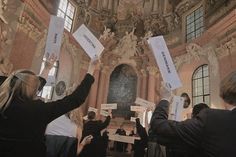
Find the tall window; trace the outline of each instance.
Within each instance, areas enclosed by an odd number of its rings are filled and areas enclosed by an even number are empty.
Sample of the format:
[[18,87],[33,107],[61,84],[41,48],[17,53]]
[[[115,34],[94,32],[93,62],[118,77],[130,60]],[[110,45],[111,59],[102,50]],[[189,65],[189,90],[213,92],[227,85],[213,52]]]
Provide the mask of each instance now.
[[57,12],[57,16],[64,18],[65,18],[65,29],[66,29],[70,32],[72,28],[73,20],[74,18],[75,8],[72,3],[68,0],[60,0],[59,7]]
[[[42,91],[40,92],[38,96],[40,96],[44,98],[47,98],[51,100],[53,95],[54,87],[55,80],[57,75],[59,62],[58,61],[54,63],[53,67],[49,72],[47,80],[47,84],[43,87]],[[44,68],[46,59],[44,56],[43,61],[41,66],[40,73],[41,73]]]
[[202,102],[206,103],[206,104],[210,105],[210,96],[209,79],[209,70],[208,65],[203,65],[199,67],[195,70],[195,71],[192,78],[192,85],[193,101],[193,105],[195,105]]
[[186,40],[187,42],[198,37],[202,34],[204,30],[203,11],[203,7],[201,6],[186,17]]

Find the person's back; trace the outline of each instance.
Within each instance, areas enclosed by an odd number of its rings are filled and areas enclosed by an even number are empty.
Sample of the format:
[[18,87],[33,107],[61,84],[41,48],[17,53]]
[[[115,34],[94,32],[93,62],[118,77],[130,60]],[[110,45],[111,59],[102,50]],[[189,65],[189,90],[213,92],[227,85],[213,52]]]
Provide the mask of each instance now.
[[236,152],[235,145],[236,147],[236,125],[234,125],[234,124],[236,120],[236,109],[232,110],[233,111],[225,110],[224,110],[209,109],[205,111],[207,115],[207,119],[205,125],[203,136],[202,149],[206,151],[207,156],[229,157],[235,156]]
[[161,89],[161,92],[164,99],[161,100],[157,106],[153,114],[150,126],[152,131],[156,134],[158,142],[166,146],[176,143],[176,138],[178,141],[182,141],[190,147],[202,150],[203,156],[210,157],[230,157],[235,156],[236,152],[235,146],[236,144],[236,126],[233,124],[236,120],[236,72],[233,72],[221,81],[220,90],[220,97],[224,100],[224,104],[225,110],[215,109],[206,109],[199,113],[195,118],[180,122],[173,121],[167,120],[168,116],[169,101],[171,97],[171,93],[169,89],[165,88]]
[[92,135],[93,137],[93,138],[90,144],[86,145],[79,156],[82,157],[93,157],[95,156],[100,157],[100,156],[102,152],[102,148],[101,150],[102,145],[102,141],[101,130],[105,129],[109,124],[110,122],[110,116],[108,116],[104,122],[103,122],[99,120],[95,120],[96,115],[95,112],[91,111],[88,113],[88,117],[89,121],[88,121],[84,124],[82,134],[82,141],[85,136]]

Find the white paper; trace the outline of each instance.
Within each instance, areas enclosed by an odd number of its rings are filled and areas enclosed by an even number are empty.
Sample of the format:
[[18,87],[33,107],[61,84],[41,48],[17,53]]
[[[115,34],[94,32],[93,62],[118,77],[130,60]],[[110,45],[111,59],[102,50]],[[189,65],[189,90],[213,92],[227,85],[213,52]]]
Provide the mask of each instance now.
[[171,105],[170,116],[170,118],[169,119],[177,121],[182,121],[182,115],[184,102],[184,98],[179,96],[174,96],[173,99],[173,101]]
[[103,45],[100,42],[90,31],[83,23],[73,34],[73,35],[76,40],[81,46],[91,59],[97,56],[99,57],[104,49]]
[[61,43],[62,39],[64,30],[64,24],[65,20],[63,18],[51,15],[50,20],[48,33],[46,42],[45,53],[46,56],[50,56],[53,52],[57,57],[58,60],[60,56],[60,54]]
[[145,100],[141,98],[139,98],[137,97],[135,101],[135,105],[136,104],[146,107],[152,107],[156,105],[152,102]]
[[132,111],[139,112],[145,112],[146,108],[142,106],[130,106],[130,110]]
[[115,134],[116,135],[108,134],[109,138],[109,140],[122,142],[126,143],[130,143],[134,144],[134,140],[137,139],[135,140],[140,140],[140,137],[126,136],[119,135]]
[[84,120],[88,120],[88,116],[87,115],[83,117]]
[[173,90],[182,86],[182,84],[179,77],[177,73],[171,57],[163,36],[158,36],[150,38],[148,40],[149,45],[153,52],[155,57],[155,59],[159,67],[162,77],[164,81],[165,82],[169,84],[171,89]]
[[96,113],[97,114],[98,109],[91,107],[89,107],[88,110],[88,112],[92,111]]
[[116,103],[112,103],[110,104],[101,104],[101,109],[108,110],[112,109],[110,110],[114,109],[117,109],[117,104]]
[[49,75],[47,79],[46,85],[44,86],[55,86],[56,80],[55,76],[53,75],[54,76],[50,75]]
[[108,116],[109,114],[110,113],[104,110],[100,110],[100,114],[104,116]]
[[132,122],[136,122],[136,118],[138,117],[130,117],[130,121]]

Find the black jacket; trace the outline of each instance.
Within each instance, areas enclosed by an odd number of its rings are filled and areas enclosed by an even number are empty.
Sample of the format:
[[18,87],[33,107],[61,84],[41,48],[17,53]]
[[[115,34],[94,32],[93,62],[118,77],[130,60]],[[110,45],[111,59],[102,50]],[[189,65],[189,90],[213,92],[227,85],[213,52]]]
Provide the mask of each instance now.
[[85,100],[88,94],[92,84],[94,80],[93,76],[87,74],[84,79],[81,83],[71,95],[67,96],[60,100],[55,101],[46,103],[40,100],[33,100],[29,101],[23,100],[17,98],[13,99],[11,103],[5,112],[5,117],[0,115],[0,157],[11,157],[16,156],[33,157],[44,157],[46,152],[45,143],[45,139],[44,135],[47,124],[53,120],[66,113],[80,106]]
[[210,157],[231,157],[235,156],[236,152],[235,145],[236,147],[236,125],[234,124],[236,120],[236,109],[231,111],[227,110],[211,109],[207,109],[201,112],[196,118],[187,120],[182,122],[167,120],[168,114],[169,102],[165,100],[161,100],[157,106],[154,112],[152,117],[150,126],[152,131],[158,136],[158,142],[163,145],[169,146],[173,145],[177,145],[183,143],[195,149],[201,149],[205,156]]

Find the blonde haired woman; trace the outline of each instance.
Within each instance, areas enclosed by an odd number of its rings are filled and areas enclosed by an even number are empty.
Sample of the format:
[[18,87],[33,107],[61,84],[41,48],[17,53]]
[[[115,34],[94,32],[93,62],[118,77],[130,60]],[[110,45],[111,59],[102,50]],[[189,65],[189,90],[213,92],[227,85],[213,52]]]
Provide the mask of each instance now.
[[52,102],[48,102],[46,103],[40,100],[33,100],[36,96],[40,83],[39,78],[32,72],[28,70],[20,70],[13,73],[6,79],[0,87],[0,157],[13,157],[17,156],[28,157],[45,157],[46,149],[44,139],[44,135],[47,124],[58,117],[80,106],[85,100],[94,81],[93,73],[97,60],[92,60],[89,66],[88,72],[83,80],[73,93],[63,98],[63,99]]

